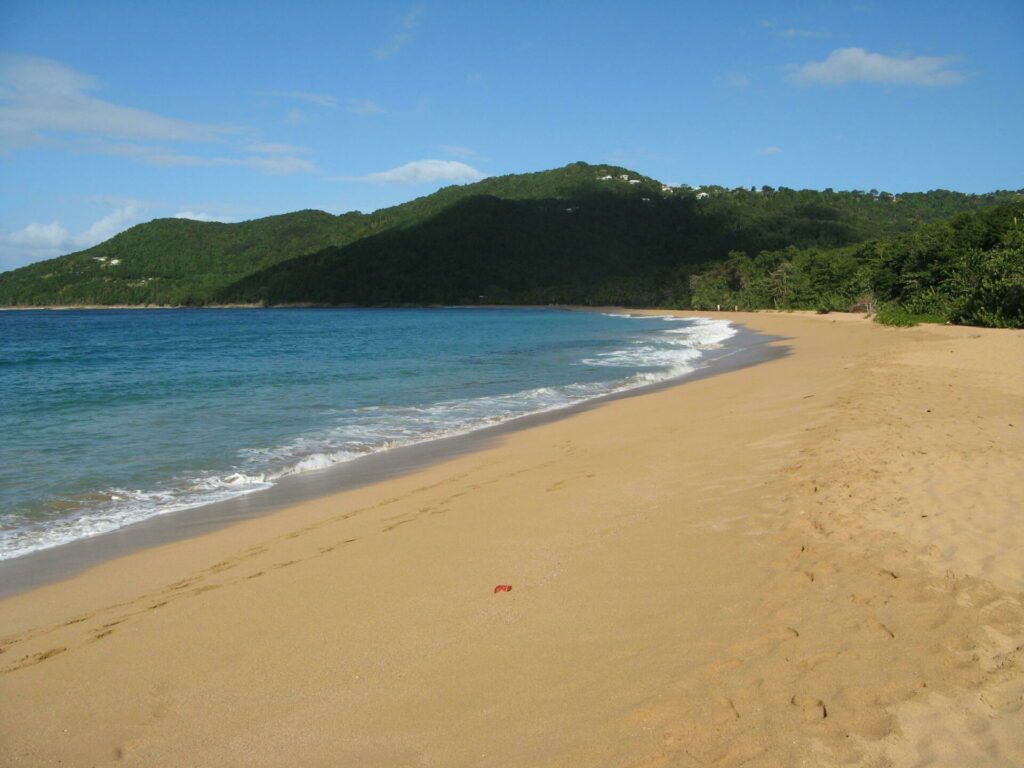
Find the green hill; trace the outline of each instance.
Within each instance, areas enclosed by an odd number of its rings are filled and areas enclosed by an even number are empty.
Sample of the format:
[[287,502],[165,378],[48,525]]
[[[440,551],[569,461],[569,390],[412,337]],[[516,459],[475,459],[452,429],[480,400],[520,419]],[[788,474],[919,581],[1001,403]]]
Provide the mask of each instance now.
[[234,224],[159,219],[130,229],[90,249],[0,274],[0,306],[148,304],[193,306],[219,303],[312,304],[561,303],[689,306],[693,279],[734,252],[756,254],[790,248],[821,251],[879,240],[915,231],[922,225],[1017,198],[1017,193],[973,195],[944,191],[898,195],[782,189],[671,188],[621,167],[576,163],[549,171],[489,178],[474,184],[449,187],[411,202],[367,214],[355,212],[336,216],[318,211],[304,211]]
[[158,304],[175,305],[209,303],[216,292],[243,276],[276,263],[331,245],[351,241],[367,233],[365,216],[355,213],[337,217],[321,211],[303,211],[235,224],[204,222],[182,219],[159,219],[131,228],[88,250],[37,263],[0,275],[0,305]]

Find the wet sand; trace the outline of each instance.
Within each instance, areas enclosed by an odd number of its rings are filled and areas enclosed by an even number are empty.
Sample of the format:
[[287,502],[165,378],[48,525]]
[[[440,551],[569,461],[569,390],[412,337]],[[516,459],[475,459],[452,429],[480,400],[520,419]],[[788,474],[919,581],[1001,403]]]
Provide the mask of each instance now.
[[1024,559],[1024,333],[947,327],[887,329],[851,315],[722,314],[763,333],[786,337],[791,355],[634,398],[616,400],[558,421],[502,435],[486,446],[386,481],[307,501],[186,540],[144,549],[0,602],[0,762],[5,764],[128,765],[576,766],[1019,765],[1024,759]]

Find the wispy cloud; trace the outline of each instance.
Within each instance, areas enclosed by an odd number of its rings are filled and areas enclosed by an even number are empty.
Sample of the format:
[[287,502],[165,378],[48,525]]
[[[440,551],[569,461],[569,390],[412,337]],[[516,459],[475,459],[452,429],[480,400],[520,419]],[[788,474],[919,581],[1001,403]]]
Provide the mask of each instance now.
[[316,164],[306,158],[284,155],[233,157],[210,157],[173,153],[155,154],[143,156],[151,164],[161,166],[214,167],[247,167],[275,175],[289,175],[312,172],[317,170]]
[[275,143],[253,142],[245,146],[246,151],[261,154],[291,154],[295,155],[308,154],[311,150],[307,147],[289,144],[279,143]]
[[385,109],[378,103],[369,99],[350,99],[346,101],[346,107],[351,114],[361,116],[365,116],[384,113]]
[[380,61],[394,56],[400,52],[413,37],[420,13],[420,9],[411,9],[397,18],[397,29],[390,35],[386,41],[373,50],[374,56]]
[[772,35],[786,39],[826,39],[832,36],[831,31],[824,29],[809,29],[789,27],[785,28],[781,27],[776,21],[764,20],[760,22],[760,26],[768,30]]
[[454,183],[474,181],[483,178],[483,174],[471,166],[458,161],[427,159],[407,163],[392,169],[359,177],[350,177],[346,180],[354,180],[384,184],[412,184],[434,182],[450,182]]
[[[334,108],[343,107],[352,114],[363,116],[382,113],[386,110],[377,102],[370,99],[357,98],[343,99],[333,95],[296,90],[282,91],[272,91],[257,91],[261,95],[289,99],[324,108]],[[293,108],[286,115],[286,121],[293,123],[301,122],[305,116],[301,109]]]
[[795,83],[834,85],[858,82],[900,85],[943,86],[955,85],[964,82],[966,78],[962,72],[948,68],[957,60],[953,57],[908,56],[894,57],[870,52],[862,48],[851,47],[833,50],[825,60],[808,62],[793,70],[791,78]]
[[831,38],[832,34],[829,30],[822,30],[791,28],[787,28],[776,32],[777,36],[788,39],[826,39]]
[[730,88],[739,89],[744,89],[750,86],[751,82],[750,78],[743,74],[735,72],[727,72],[714,78],[716,82],[722,83]]
[[769,146],[765,147],[759,148],[755,151],[759,155],[767,156],[771,155],[775,155],[783,152],[782,148],[775,146]]
[[447,154],[458,157],[471,158],[475,158],[480,157],[480,153],[471,148],[463,146],[442,144],[437,147],[438,149]]
[[[27,145],[42,145],[71,152],[117,156],[154,166],[197,166],[248,167],[265,173],[288,174],[315,171],[317,166],[305,156],[309,150],[291,145],[257,142],[239,145],[239,128],[181,120],[99,99],[90,93],[100,88],[97,80],[60,62],[39,57],[16,54],[0,54],[0,151],[12,151]],[[18,236],[43,242],[57,231],[52,226],[39,224],[35,229],[26,229]]]
[[10,149],[39,142],[53,136],[97,136],[136,140],[207,142],[222,138],[235,130],[231,127],[183,120],[99,99],[91,94],[100,87],[98,81],[59,62],[41,57],[7,53],[0,55],[0,149]]
[[339,106],[340,100],[333,95],[317,93],[300,90],[271,90],[267,91],[258,91],[257,94],[262,95],[295,100],[317,106],[331,108]]
[[126,157],[151,165],[165,167],[247,167],[275,175],[286,175],[317,171],[317,165],[307,158],[298,156],[295,152],[304,153],[308,151],[304,148],[278,144],[248,144],[249,154],[236,157],[216,155],[212,156],[178,151],[167,147],[123,142],[97,142],[81,146],[81,150],[90,153]]

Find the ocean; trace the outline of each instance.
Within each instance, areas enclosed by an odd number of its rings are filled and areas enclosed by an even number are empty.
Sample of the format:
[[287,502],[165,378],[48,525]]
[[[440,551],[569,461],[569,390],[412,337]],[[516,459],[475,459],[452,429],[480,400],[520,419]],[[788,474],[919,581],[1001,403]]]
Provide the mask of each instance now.
[[702,367],[738,332],[728,321],[537,309],[455,309],[81,310],[0,312],[0,561],[122,528],[140,521],[267,489],[283,478],[324,469],[394,448],[466,433],[533,414],[567,408],[597,398],[687,376]]

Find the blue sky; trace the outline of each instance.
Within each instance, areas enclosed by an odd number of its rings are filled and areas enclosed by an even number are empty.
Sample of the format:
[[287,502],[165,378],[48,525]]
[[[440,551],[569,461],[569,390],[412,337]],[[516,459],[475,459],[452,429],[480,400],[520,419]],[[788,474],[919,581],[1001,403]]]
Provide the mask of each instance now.
[[620,164],[666,182],[901,191],[945,188],[974,192],[1024,187],[1024,2],[965,3],[427,2],[412,4],[340,2],[116,2],[3,0],[0,9],[0,270],[87,247],[143,220],[174,215],[232,221],[305,208],[368,211],[484,176],[544,169],[579,160]]

